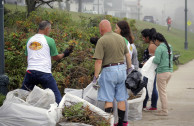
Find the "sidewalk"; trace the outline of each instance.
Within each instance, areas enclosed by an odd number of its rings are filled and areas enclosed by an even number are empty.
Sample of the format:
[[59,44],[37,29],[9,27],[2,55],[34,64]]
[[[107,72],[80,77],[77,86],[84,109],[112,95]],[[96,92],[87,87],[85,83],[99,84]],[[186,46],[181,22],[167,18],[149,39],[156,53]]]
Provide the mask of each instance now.
[[[143,116],[142,120],[130,122],[130,126],[194,126],[194,60],[193,60],[188,63],[184,65],[179,66],[179,68],[177,71],[173,72],[172,77],[167,87],[168,98],[168,102],[169,116],[155,116],[153,112],[147,112],[143,111]],[[160,99],[158,99],[158,107],[160,110]]]

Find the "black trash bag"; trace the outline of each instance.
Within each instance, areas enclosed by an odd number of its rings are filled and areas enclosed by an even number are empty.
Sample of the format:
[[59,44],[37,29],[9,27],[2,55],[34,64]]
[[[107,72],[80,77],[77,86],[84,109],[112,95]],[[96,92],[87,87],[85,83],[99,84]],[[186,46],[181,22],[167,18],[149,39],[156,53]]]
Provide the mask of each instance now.
[[142,75],[139,71],[135,70],[133,70],[127,77],[126,81],[125,82],[126,87],[129,89],[131,89],[132,93],[135,95],[137,95],[143,88],[144,87],[148,84],[142,80]]
[[139,83],[137,88],[131,88],[132,93],[136,96],[143,88],[144,87],[148,86],[146,85],[148,84],[144,81],[142,79],[140,83]]
[[138,84],[139,83],[140,83],[142,76],[142,74],[136,70],[132,70],[132,72],[130,74],[129,73],[125,82],[126,87],[129,89],[133,88],[137,88]]

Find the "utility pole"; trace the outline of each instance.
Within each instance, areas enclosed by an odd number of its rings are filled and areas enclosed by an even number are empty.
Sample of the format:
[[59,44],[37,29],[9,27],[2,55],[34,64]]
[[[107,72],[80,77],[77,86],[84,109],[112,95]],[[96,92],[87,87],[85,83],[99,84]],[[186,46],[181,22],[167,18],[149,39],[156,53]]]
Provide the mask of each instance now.
[[186,51],[188,48],[187,35],[187,11],[188,13],[187,4],[187,0],[185,0],[185,40],[184,47]]
[[166,24],[166,16],[165,12],[166,8],[166,4],[163,5],[162,14],[162,19],[161,24],[164,25]]
[[0,0],[0,59],[1,57],[0,64],[0,75],[3,74],[4,74],[4,21],[3,17],[4,13],[3,3],[2,2],[4,1]]
[[79,1],[78,5],[79,3],[78,12],[82,12],[82,0],[79,0]]
[[138,7],[137,5],[138,9],[138,20],[140,20],[140,0],[138,0]]
[[99,13],[99,0],[98,1],[98,15]]
[[100,9],[100,5],[103,5],[99,3],[101,2],[98,0],[98,3],[97,4],[93,4],[93,5],[97,5],[98,9],[98,14],[100,14],[99,9],[100,11],[99,7]]
[[7,86],[9,82],[9,78],[5,75],[4,76],[5,71],[4,56],[4,13],[3,0],[0,0],[0,94],[6,95],[8,91],[8,90]]

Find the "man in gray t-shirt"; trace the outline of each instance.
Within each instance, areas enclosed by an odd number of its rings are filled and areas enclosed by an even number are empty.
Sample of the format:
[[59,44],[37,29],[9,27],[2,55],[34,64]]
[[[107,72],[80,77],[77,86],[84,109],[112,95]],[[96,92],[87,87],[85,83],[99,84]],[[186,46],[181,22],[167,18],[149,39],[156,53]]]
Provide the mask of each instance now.
[[[131,59],[125,41],[123,37],[113,32],[112,31],[111,25],[109,21],[107,20],[102,20],[99,25],[100,33],[102,36],[98,41],[96,46],[95,53],[93,57],[96,61],[95,62],[95,72],[93,82],[95,83],[99,75],[100,71],[101,71],[101,76],[100,77],[98,82],[100,87],[98,91],[98,100],[103,101],[105,101],[105,111],[109,113],[113,113],[113,100],[116,99],[118,103],[118,113],[119,121],[118,126],[122,126],[125,113],[125,100],[129,97],[125,85],[126,75],[127,77],[126,71],[126,67],[124,64],[124,56],[126,57],[127,65],[127,70],[129,73],[132,71],[131,64]],[[101,67],[103,67],[102,72]]]

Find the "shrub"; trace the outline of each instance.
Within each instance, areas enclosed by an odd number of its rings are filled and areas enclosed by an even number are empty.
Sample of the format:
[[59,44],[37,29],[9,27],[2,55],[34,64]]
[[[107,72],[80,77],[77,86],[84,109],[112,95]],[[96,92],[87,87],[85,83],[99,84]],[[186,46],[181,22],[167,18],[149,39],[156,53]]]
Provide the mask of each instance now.
[[[43,13],[39,13],[36,11],[32,12],[28,18],[21,16],[23,18],[11,18],[11,21],[5,24],[6,28],[4,33],[5,39],[5,69],[10,79],[9,91],[21,87],[22,81],[23,81],[27,64],[26,61],[26,57],[24,53],[26,42],[28,38],[36,33],[38,24],[42,20],[49,20],[52,24],[53,29],[50,35],[56,42],[57,48],[59,53],[65,50],[69,45],[74,44],[75,46],[74,52],[68,57],[59,63],[57,63],[53,70],[53,74],[62,93],[65,87],[79,88],[83,88],[87,86],[90,82],[93,75],[94,68],[94,64],[92,58],[94,51],[92,46],[89,41],[90,37],[91,37],[98,33],[98,29],[95,27],[85,27],[79,22],[72,21],[71,16],[68,12],[61,13],[44,11]],[[9,18],[20,12],[12,12],[14,13],[8,11],[5,17],[5,21]],[[55,63],[54,61],[51,63]]]
[[26,56],[24,54],[25,45],[26,37],[27,37],[26,33],[20,32],[17,33],[13,32],[8,35],[7,35],[5,31],[4,35],[5,33],[5,70],[9,77],[10,81],[9,89],[12,90],[17,88],[21,86],[25,72],[26,66]]
[[[52,72],[55,79],[62,94],[65,87],[72,88],[85,88],[91,81],[93,77],[94,71],[94,62],[92,59],[94,52],[94,46],[89,42],[90,38],[95,36],[100,37],[98,26],[99,22],[103,19],[109,20],[114,30],[115,25],[120,19],[109,15],[101,16],[94,18],[87,18],[83,16],[80,16],[80,21],[74,21],[69,13],[65,11],[64,12],[54,11],[50,12],[41,10],[40,14],[39,10],[32,12],[27,19],[24,12],[12,12],[7,9],[5,16],[5,30],[4,34],[5,38],[5,69],[10,79],[10,83],[9,88],[11,90],[18,88],[20,88],[25,75],[26,68],[27,66],[26,57],[24,53],[25,48],[27,39],[36,33],[39,22],[43,20],[49,20],[52,25],[52,30],[50,36],[55,40],[58,52],[60,53],[64,51],[69,45],[75,45],[74,52],[69,56],[59,62],[52,61],[52,64],[54,64]],[[138,38],[137,40],[139,34],[135,26],[135,20],[130,20],[129,23],[136,38],[135,42],[137,42],[137,47],[143,48]]]
[[0,94],[0,106],[2,106],[4,101],[6,97],[4,95]]

